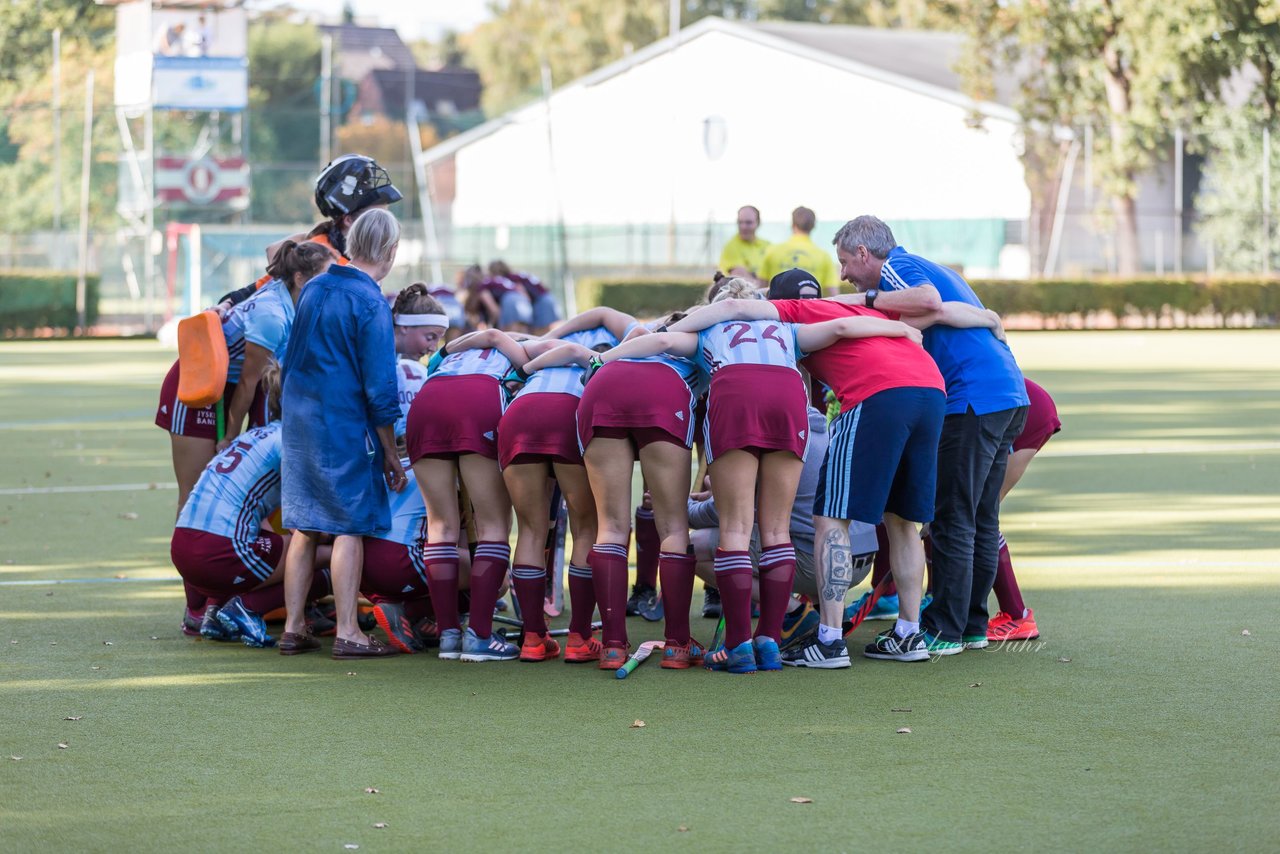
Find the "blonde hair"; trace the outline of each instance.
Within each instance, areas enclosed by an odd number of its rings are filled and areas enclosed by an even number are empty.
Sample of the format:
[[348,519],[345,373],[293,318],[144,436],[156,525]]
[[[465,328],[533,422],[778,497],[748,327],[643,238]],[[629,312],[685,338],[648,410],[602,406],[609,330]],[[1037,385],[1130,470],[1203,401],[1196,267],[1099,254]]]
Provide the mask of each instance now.
[[267,400],[267,407],[269,420],[273,421],[281,419],[282,375],[281,365],[274,359],[270,357],[261,375],[260,382]]
[[382,264],[391,260],[401,234],[400,224],[394,215],[382,208],[369,208],[360,214],[347,234],[347,254],[353,261],[358,259],[376,264]]
[[719,280],[712,285],[707,294],[707,300],[709,304],[729,299],[758,299],[762,297],[755,284],[739,277],[727,277]]

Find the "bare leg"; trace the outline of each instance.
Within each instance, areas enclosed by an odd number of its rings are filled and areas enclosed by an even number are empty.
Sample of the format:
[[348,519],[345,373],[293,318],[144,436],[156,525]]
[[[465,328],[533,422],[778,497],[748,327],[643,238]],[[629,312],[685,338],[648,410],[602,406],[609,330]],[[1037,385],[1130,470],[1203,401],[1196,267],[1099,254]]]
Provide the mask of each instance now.
[[179,514],[205,467],[214,456],[215,444],[213,440],[180,435],[170,433],[173,466],[178,489],[178,510]]
[[363,558],[363,540],[360,536],[340,535],[335,538],[332,555],[331,574],[336,613],[337,638],[367,644],[371,641],[358,625],[358,600]]
[[899,599],[899,618],[908,622],[919,622],[919,609],[924,581],[925,559],[924,551],[916,523],[886,512],[883,521],[889,538],[892,572]]
[[306,598],[312,584],[317,535],[313,532],[296,531],[291,537],[285,561],[284,590],[286,613],[285,631],[296,634],[305,634],[307,630],[305,615]]
[[849,538],[847,521],[823,516],[815,516],[815,570],[819,593],[819,612],[822,625],[839,630],[842,624],[844,602],[848,589],[854,584],[852,555]]

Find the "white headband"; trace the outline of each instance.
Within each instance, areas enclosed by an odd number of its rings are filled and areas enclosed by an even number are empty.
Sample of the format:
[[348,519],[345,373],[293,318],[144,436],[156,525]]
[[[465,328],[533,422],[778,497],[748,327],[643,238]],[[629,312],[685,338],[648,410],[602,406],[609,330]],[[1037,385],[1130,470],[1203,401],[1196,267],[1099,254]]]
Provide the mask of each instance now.
[[395,314],[394,319],[395,325],[408,327],[419,326],[432,326],[449,327],[449,319],[447,315],[441,314]]

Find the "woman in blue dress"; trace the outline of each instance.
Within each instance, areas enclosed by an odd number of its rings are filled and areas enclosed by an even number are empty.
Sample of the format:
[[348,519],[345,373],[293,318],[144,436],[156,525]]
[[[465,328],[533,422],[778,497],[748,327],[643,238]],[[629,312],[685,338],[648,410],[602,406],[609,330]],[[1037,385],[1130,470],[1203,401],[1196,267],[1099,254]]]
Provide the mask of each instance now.
[[366,636],[357,623],[357,599],[363,558],[362,537],[388,529],[391,520],[385,484],[397,492],[407,483],[395,446],[394,425],[400,414],[394,354],[393,317],[378,284],[394,265],[400,230],[394,215],[377,206],[361,214],[347,235],[348,266],[333,265],[303,289],[284,361],[283,408],[282,500],[284,525],[296,531],[285,562],[286,627],[278,645],[283,655],[319,650],[320,644],[307,629],[304,614],[306,592],[310,585],[314,552],[320,535],[335,535],[331,568],[338,624],[332,657],[342,659],[395,655],[396,650]]

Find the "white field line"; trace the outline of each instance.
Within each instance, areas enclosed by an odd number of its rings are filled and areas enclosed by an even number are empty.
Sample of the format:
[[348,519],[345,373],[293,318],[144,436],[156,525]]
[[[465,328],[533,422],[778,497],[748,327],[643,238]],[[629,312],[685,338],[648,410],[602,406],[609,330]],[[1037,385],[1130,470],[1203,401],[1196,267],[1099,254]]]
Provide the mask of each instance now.
[[147,483],[73,486],[27,487],[0,489],[0,496],[66,494],[143,491],[176,489],[176,483],[151,482]]

